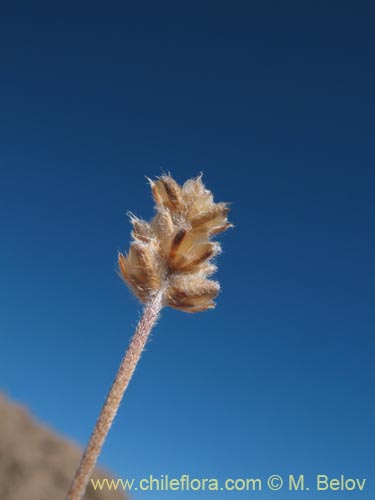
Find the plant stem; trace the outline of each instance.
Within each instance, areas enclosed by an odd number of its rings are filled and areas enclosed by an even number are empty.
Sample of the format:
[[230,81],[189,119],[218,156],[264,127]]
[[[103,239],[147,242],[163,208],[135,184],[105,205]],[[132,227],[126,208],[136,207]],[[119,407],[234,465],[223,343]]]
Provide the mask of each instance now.
[[69,491],[65,500],[81,500],[85,492],[92,473],[101,450],[116,414],[126,389],[134,372],[150,333],[158,318],[162,305],[162,291],[160,291],[145,305],[143,313],[126,353],[123,358],[113,383],[101,411],[82,458]]

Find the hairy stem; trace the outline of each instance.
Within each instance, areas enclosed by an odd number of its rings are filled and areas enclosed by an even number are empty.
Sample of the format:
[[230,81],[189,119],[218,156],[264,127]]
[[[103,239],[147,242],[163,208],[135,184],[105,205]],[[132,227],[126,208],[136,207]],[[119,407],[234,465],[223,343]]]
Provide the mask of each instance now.
[[101,450],[116,414],[126,389],[134,372],[150,333],[158,318],[162,305],[162,291],[159,291],[145,306],[144,311],[125,355],[123,358],[111,388],[101,411],[82,458],[69,491],[65,500],[81,500],[84,494]]

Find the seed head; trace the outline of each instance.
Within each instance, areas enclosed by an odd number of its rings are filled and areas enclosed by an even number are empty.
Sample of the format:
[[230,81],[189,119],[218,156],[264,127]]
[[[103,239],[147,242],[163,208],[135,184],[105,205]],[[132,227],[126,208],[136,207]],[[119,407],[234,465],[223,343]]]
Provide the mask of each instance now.
[[136,296],[145,303],[158,291],[163,290],[163,304],[187,312],[197,312],[215,307],[214,298],[218,295],[220,287],[218,282],[207,278],[216,271],[216,267],[212,262],[213,258],[221,252],[220,243],[211,241],[212,237],[233,226],[227,220],[229,209],[228,203],[215,203],[212,194],[202,183],[201,176],[187,181],[181,186],[169,175],[163,175],[158,179],[150,182],[154,199],[156,203],[156,215],[149,223],[131,215],[130,217],[133,228],[131,245],[127,256],[119,252],[118,263],[121,276]]

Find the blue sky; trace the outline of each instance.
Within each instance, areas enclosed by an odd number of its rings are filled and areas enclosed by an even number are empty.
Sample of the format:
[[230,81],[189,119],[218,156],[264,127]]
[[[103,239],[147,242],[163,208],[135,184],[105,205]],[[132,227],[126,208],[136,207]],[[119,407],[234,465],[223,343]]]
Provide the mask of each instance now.
[[[368,478],[368,487],[358,498],[373,499],[374,401],[374,226],[375,204],[374,130],[375,40],[370,4],[307,2],[266,3],[125,2],[60,4],[38,3],[3,6],[1,19],[0,146],[0,309],[0,386],[10,397],[27,405],[36,416],[58,431],[82,444],[86,441],[140,313],[140,306],[116,275],[116,252],[128,248],[130,227],[126,215],[127,209],[146,219],[153,215],[153,202],[145,179],[169,170],[180,182],[203,171],[205,182],[219,201],[232,201],[231,219],[237,227],[223,235],[218,277],[223,287],[215,311],[193,315],[165,309],[132,381],[100,460],[119,477],[166,474],[202,477],[266,477],[271,474],[306,474],[307,479],[318,473]],[[272,499],[276,494],[264,491],[253,496]],[[195,493],[196,499],[226,495]],[[291,498],[284,489],[277,494],[280,499]],[[337,498],[338,494],[321,493],[321,498]],[[169,495],[153,494],[155,500]]]

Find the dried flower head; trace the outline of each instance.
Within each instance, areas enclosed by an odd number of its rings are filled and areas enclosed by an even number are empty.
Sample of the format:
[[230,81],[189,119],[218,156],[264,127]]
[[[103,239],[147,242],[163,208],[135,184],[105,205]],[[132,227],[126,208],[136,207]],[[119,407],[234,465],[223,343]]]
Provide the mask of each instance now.
[[201,176],[187,181],[181,186],[169,175],[163,175],[157,181],[150,181],[157,213],[149,223],[131,215],[133,241],[126,257],[120,252],[118,260],[121,276],[136,296],[145,304],[158,290],[163,290],[163,304],[190,313],[206,310],[215,306],[213,299],[218,295],[220,287],[219,282],[207,279],[217,268],[212,262],[213,258],[220,253],[220,243],[211,241],[212,237],[232,226],[227,219],[229,208],[228,203],[215,203],[212,194],[202,183]]

